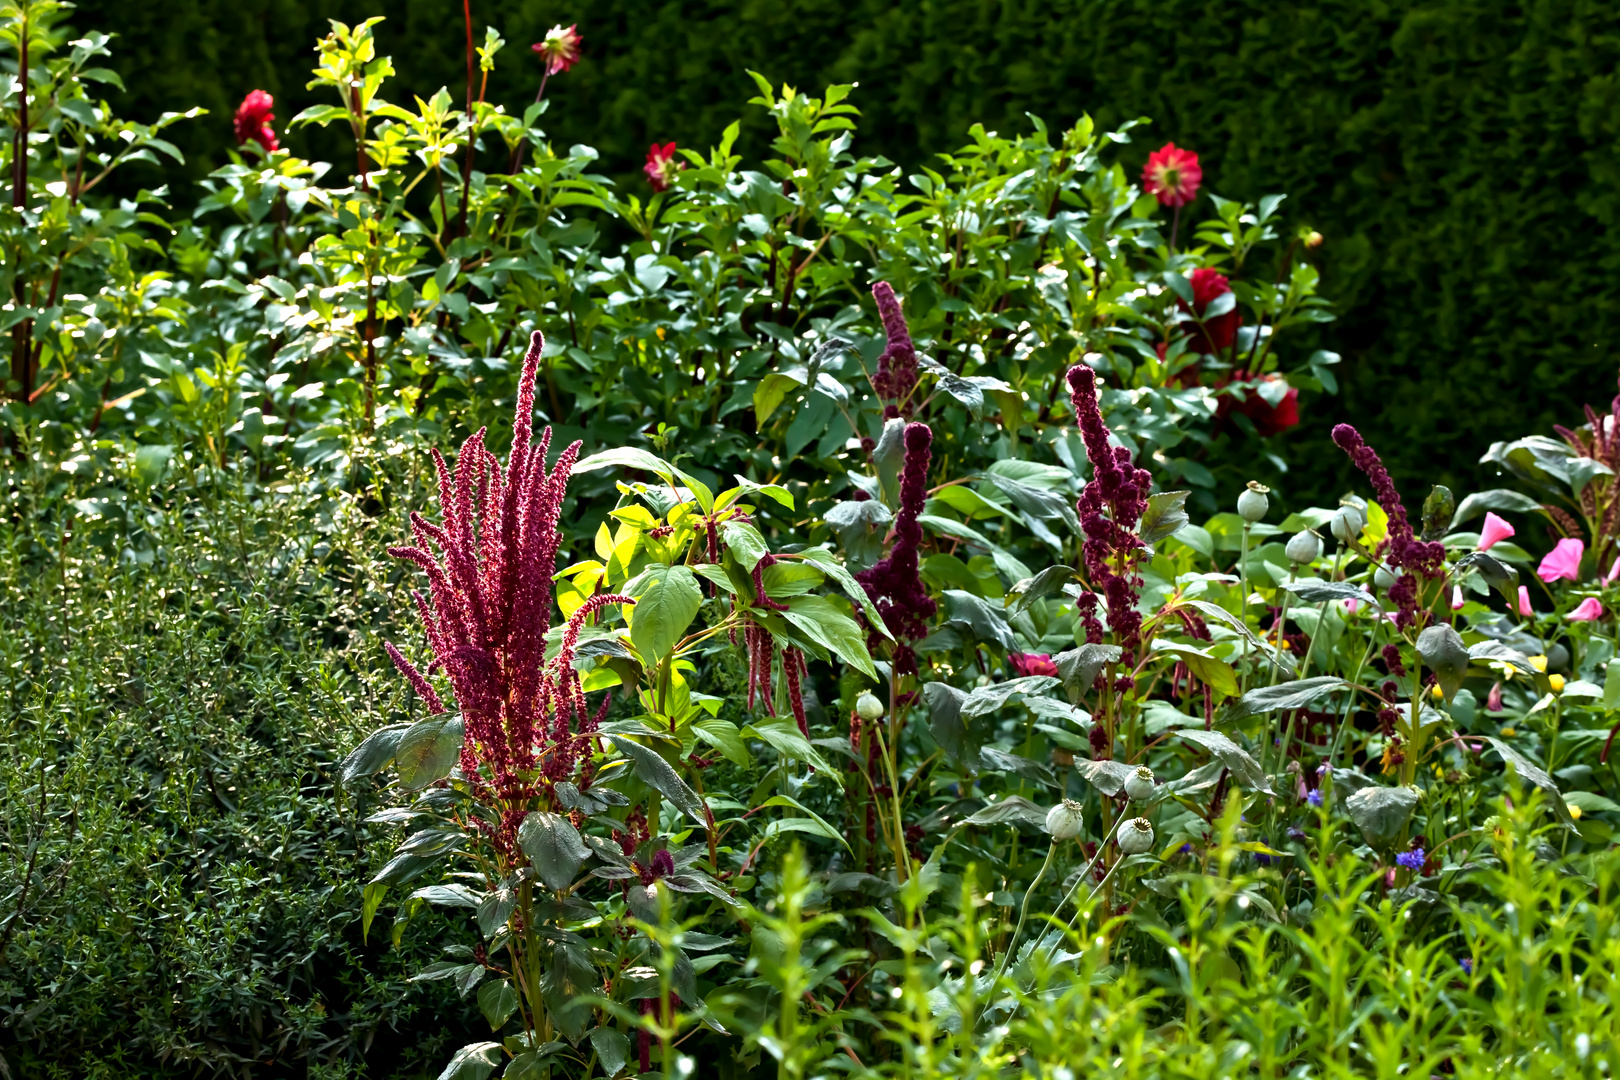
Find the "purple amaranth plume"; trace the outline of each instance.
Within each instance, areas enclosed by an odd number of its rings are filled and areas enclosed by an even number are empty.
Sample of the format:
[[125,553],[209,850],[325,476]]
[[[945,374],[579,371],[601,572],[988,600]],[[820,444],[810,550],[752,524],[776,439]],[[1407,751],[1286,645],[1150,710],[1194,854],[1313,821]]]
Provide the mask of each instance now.
[[1388,516],[1387,560],[1391,566],[1407,570],[1390,588],[1389,595],[1398,607],[1396,625],[1403,629],[1415,624],[1420,618],[1417,608],[1418,574],[1433,579],[1443,572],[1445,549],[1440,542],[1426,543],[1416,538],[1397,489],[1378,455],[1350,424],[1338,424],[1332,431],[1332,440],[1350,456],[1352,461],[1368,478],[1374,489],[1378,502]]
[[887,346],[877,360],[877,370],[871,380],[874,390],[888,403],[884,414],[890,418],[900,415],[900,407],[911,393],[917,383],[917,356],[899,301],[891,285],[886,282],[878,282],[871,287],[886,334]]
[[[1128,673],[1135,665],[1140,647],[1141,614],[1136,610],[1142,580],[1134,571],[1146,548],[1135,531],[1148,504],[1151,477],[1147,471],[1133,466],[1129,449],[1109,445],[1109,432],[1100,410],[1094,371],[1080,364],[1068,371],[1071,400],[1093,474],[1076,503],[1083,535],[1082,555],[1092,592],[1081,595],[1078,606],[1089,641],[1100,641],[1103,635],[1096,614],[1099,587],[1106,604],[1109,623],[1123,651],[1120,664]],[[1119,676],[1115,689],[1128,691],[1135,683],[1129,674]]]
[[[548,472],[546,462],[552,434],[549,427],[531,447],[535,383],[544,340],[536,330],[526,354],[519,383],[512,449],[505,469],[485,446],[482,428],[464,443],[453,471],[438,450],[431,452],[437,469],[442,525],[434,525],[415,513],[409,518],[416,545],[389,548],[389,555],[417,564],[428,577],[429,596],[412,591],[434,659],[428,670],[444,669],[466,726],[460,771],[483,799],[500,805],[504,826],[496,841],[505,843],[531,801],[590,761],[586,748],[603,714],[590,715],[573,659],[584,622],[607,605],[634,603],[630,597],[611,594],[592,596],[567,621],[558,655],[549,666],[543,660],[551,616],[551,582],[561,538],[558,525],[569,476],[582,444],[576,442],[564,449]],[[390,643],[384,643],[388,654],[431,710],[444,710],[429,680]]]
[[[904,429],[904,459],[900,479],[900,507],[895,521],[893,543],[888,554],[872,567],[855,575],[877,608],[895,642],[893,661],[898,676],[917,673],[916,657],[909,645],[926,634],[926,622],[938,610],[935,601],[928,596],[918,573],[918,552],[923,533],[918,520],[927,496],[927,477],[931,462],[932,431],[925,423],[910,423]],[[875,648],[879,639],[875,633],[869,645]]]

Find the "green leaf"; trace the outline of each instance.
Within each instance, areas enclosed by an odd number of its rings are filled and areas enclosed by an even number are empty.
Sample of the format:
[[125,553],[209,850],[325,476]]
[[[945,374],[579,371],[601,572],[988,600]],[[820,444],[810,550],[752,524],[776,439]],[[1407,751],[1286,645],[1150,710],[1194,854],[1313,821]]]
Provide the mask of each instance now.
[[1022,796],[1012,795],[999,800],[977,811],[965,819],[965,823],[979,826],[1010,823],[1041,829],[1045,828],[1046,811]]
[[1222,733],[1197,729],[1176,729],[1175,735],[1204,747],[1231,772],[1234,783],[1243,788],[1268,794],[1275,794],[1259,765],[1251,755]]
[[962,718],[969,719],[993,713],[1015,698],[1021,698],[1025,695],[1038,695],[1059,685],[1060,679],[1049,676],[1027,676],[975,688],[961,706]]
[[408,723],[401,723],[382,728],[372,733],[352,752],[344,759],[340,771],[340,783],[346,785],[359,778],[377,773],[393,761],[404,733],[413,726]]
[[630,611],[631,640],[647,668],[652,668],[677,645],[702,606],[702,593],[694,575],[688,567],[656,564],[648,567],[631,583],[637,602]]
[[944,750],[959,762],[976,765],[979,758],[979,743],[960,714],[968,696],[966,692],[943,682],[935,681],[923,684],[921,691],[929,713],[929,729],[935,740]]
[[691,725],[693,732],[706,743],[718,750],[728,760],[742,768],[752,767],[753,759],[748,753],[740,732],[735,724],[723,719],[712,717],[704,717],[694,721]]
[[1320,603],[1341,600],[1354,600],[1376,607],[1377,603],[1374,598],[1361,587],[1345,582],[1335,582],[1316,579],[1303,579],[1284,583],[1283,588],[1308,603]]
[[498,1031],[518,1009],[518,995],[508,980],[502,979],[497,981],[486,982],[479,988],[477,998],[480,1010],[491,1025],[491,1031]]
[[1418,636],[1415,648],[1423,660],[1434,672],[1445,699],[1449,703],[1461,687],[1470,662],[1470,654],[1461,637],[1450,624],[1442,623],[1425,628]]
[[1014,651],[1018,647],[1002,607],[998,604],[993,606],[983,599],[962,590],[945,590],[943,594],[949,608],[949,621],[962,625],[981,641],[999,646],[1006,651]]
[[807,816],[800,818],[783,818],[772,821],[765,831],[765,836],[769,838],[783,831],[796,831],[805,832],[835,840],[850,850],[850,845],[842,833],[824,819],[789,796],[778,794],[761,804],[760,809],[777,806],[792,807]]
[[366,885],[363,892],[362,919],[362,940],[365,944],[369,934],[369,928],[388,889],[388,883],[383,881],[374,881]]
[[503,1058],[500,1043],[482,1042],[462,1047],[439,1075],[438,1080],[486,1080]]
[[841,787],[841,778],[802,734],[794,721],[784,718],[757,721],[744,728],[741,733],[743,737],[755,737],[767,743],[785,757],[805,762],[818,770],[829,774]]
[[1545,793],[1556,817],[1564,824],[1575,829],[1574,821],[1556,784],[1546,772],[1511,745],[1497,738],[1488,736],[1484,738],[1518,774],[1521,779],[1534,785]]
[[893,637],[884,623],[878,610],[865,589],[848,570],[831,552],[820,548],[811,548],[798,553],[803,560],[810,563],[837,582],[849,598],[860,605],[868,620],[869,625],[891,641]]
[[757,563],[769,553],[769,549],[763,537],[754,526],[743,522],[727,521],[720,526],[721,536],[729,549],[746,571],[752,572]]
[[1415,788],[1370,786],[1354,792],[1344,800],[1345,808],[1362,833],[1370,847],[1380,850],[1388,850],[1398,840],[1421,796]]
[[1339,689],[1351,685],[1341,678],[1336,676],[1319,676],[1269,687],[1257,688],[1243,695],[1231,712],[1230,717],[1236,719],[1273,711],[1302,708]]
[[756,415],[756,424],[762,427],[791,391],[804,385],[803,381],[795,376],[778,372],[774,372],[766,375],[756,387],[753,396],[753,402]]
[[1098,675],[1107,664],[1117,662],[1122,656],[1121,647],[1113,645],[1088,643],[1075,649],[1062,652],[1053,658],[1069,698],[1076,706],[1092,687]]
[[1603,690],[1603,709],[1608,710],[1620,709],[1620,662],[1611,661],[1606,668]]
[[549,888],[560,891],[571,885],[580,867],[590,854],[574,825],[565,817],[548,811],[531,811],[524,819],[518,831],[518,843],[533,865],[542,882]]
[[675,806],[700,826],[707,826],[704,804],[669,763],[656,750],[640,745],[623,734],[605,734],[606,738],[631,761],[638,777],[663,795]]
[[1507,489],[1492,489],[1467,495],[1458,505],[1450,526],[1454,529],[1488,510],[1527,513],[1538,510],[1539,502],[1518,492]]
[[614,1028],[604,1027],[596,1027],[589,1034],[590,1042],[597,1055],[605,1076],[610,1077],[618,1076],[628,1062],[631,1049],[631,1041],[624,1033]]
[[667,462],[645,450],[632,447],[620,447],[597,452],[575,463],[571,470],[571,476],[599,469],[621,467],[637,469],[655,474],[674,487],[675,471]]
[[1140,522],[1138,532],[1143,542],[1151,545],[1174,534],[1189,523],[1189,516],[1183,508],[1190,491],[1183,490],[1158,493],[1150,496],[1147,507]]
[[1012,602],[1009,606],[1010,615],[1015,617],[1027,610],[1036,602],[1051,596],[1061,595],[1063,586],[1075,579],[1076,571],[1067,565],[1055,565],[1044,569],[1034,576],[1016,582],[1008,592],[1008,597]]
[[802,596],[789,599],[787,611],[781,613],[786,620],[813,640],[835,654],[847,664],[875,681],[879,676],[865,645],[865,635],[853,619],[839,611],[823,596]]
[[419,790],[448,776],[457,763],[464,738],[463,720],[459,715],[449,714],[418,722],[410,726],[401,737],[394,758],[401,787],[408,791]]

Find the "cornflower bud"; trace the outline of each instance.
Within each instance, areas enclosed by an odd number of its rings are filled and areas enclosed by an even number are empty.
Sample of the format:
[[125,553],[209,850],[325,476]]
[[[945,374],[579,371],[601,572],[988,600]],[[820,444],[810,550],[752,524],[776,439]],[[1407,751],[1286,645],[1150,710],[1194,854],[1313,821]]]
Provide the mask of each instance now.
[[1315,561],[1322,553],[1322,544],[1320,538],[1309,530],[1302,530],[1294,535],[1288,542],[1285,548],[1286,556],[1297,565],[1305,565]]
[[1046,817],[1046,829],[1055,842],[1072,839],[1080,833],[1082,822],[1082,809],[1081,804],[1065,797],[1061,802],[1050,809]]
[[1125,822],[1120,827],[1117,837],[1117,841],[1120,851],[1128,856],[1145,852],[1152,847],[1154,840],[1154,831],[1149,821],[1145,818],[1138,817]]
[[1269,503],[1267,496],[1269,488],[1255,481],[1250,481],[1245,491],[1240,494],[1237,501],[1237,513],[1247,522],[1251,524],[1261,521],[1268,511]]
[[1137,769],[1127,779],[1124,785],[1124,790],[1128,798],[1134,801],[1145,801],[1152,798],[1156,790],[1154,774],[1151,769],[1144,766]]
[[885,712],[884,706],[880,699],[868,691],[863,691],[858,697],[855,707],[856,714],[863,720],[872,721],[881,718]]

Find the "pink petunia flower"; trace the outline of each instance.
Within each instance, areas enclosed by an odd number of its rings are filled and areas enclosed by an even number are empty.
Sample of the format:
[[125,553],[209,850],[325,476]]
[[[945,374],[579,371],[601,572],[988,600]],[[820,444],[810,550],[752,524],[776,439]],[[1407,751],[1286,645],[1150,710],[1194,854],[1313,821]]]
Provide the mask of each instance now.
[[1202,180],[1202,173],[1197,153],[1176,147],[1172,142],[1150,155],[1143,172],[1143,184],[1145,192],[1155,196],[1162,206],[1179,207],[1189,204],[1196,196]]
[[1058,676],[1059,672],[1049,654],[1019,653],[1009,653],[1007,658],[1010,665],[1020,676]]
[[1455,585],[1454,587],[1450,606],[1452,610],[1460,610],[1465,604],[1463,592],[1460,585]]
[[1566,538],[1558,541],[1553,550],[1544,557],[1537,570],[1537,575],[1545,582],[1549,583],[1562,579],[1578,582],[1580,574],[1580,565],[1584,552],[1584,541],[1573,538]]
[[1478,550],[1483,551],[1489,550],[1492,546],[1501,541],[1515,535],[1514,527],[1496,514],[1487,511],[1481,533]]
[[1567,616],[1569,621],[1579,621],[1588,622],[1595,621],[1603,617],[1604,610],[1600,602],[1595,597],[1588,597],[1583,600],[1578,607]]
[[1610,570],[1603,579],[1602,584],[1606,587],[1614,583],[1617,578],[1620,578],[1620,557],[1617,557]]
[[1502,693],[1502,683],[1499,681],[1494,684],[1487,696],[1486,707],[1487,711],[1494,712],[1499,712],[1503,710]]
[[1527,586],[1520,585],[1518,589],[1518,608],[1519,614],[1523,617],[1528,618],[1534,615],[1531,605]]

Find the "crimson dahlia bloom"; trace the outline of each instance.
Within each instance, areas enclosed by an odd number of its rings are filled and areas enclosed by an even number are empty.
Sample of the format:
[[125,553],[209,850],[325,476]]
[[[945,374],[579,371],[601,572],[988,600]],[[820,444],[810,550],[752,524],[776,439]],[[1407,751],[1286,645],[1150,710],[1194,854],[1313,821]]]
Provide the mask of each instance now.
[[1202,173],[1197,154],[1177,147],[1171,142],[1150,155],[1143,172],[1143,185],[1146,192],[1156,197],[1161,205],[1169,207],[1182,207],[1194,201],[1201,184]]
[[545,62],[547,76],[566,72],[580,60],[582,37],[577,32],[577,23],[565,28],[557,24],[550,30],[542,41],[531,45],[531,50],[540,55]]
[[234,116],[234,132],[239,146],[250,141],[259,143],[266,152],[276,151],[279,145],[277,137],[269,123],[275,118],[272,110],[274,101],[273,96],[262,90],[256,89],[249,92],[238,107]]
[[655,142],[650,146],[643,169],[654,191],[660,193],[666,191],[674,181],[676,173],[685,167],[685,163],[675,161],[675,155],[678,145],[672,141],[661,147]]
[[[412,592],[434,658],[430,670],[444,669],[466,726],[459,767],[482,801],[501,811],[501,828],[490,828],[497,844],[510,849],[514,831],[534,799],[549,794],[557,781],[576,778],[576,766],[588,770],[577,782],[589,786],[589,742],[602,717],[590,713],[573,659],[584,623],[604,606],[634,603],[630,597],[602,593],[590,598],[567,620],[555,659],[545,662],[546,637],[551,621],[551,580],[562,535],[557,526],[570,473],[582,443],[567,446],[548,471],[549,427],[531,447],[535,384],[544,338],[536,330],[523,363],[510,456],[505,469],[484,444],[484,428],[465,441],[453,471],[436,449],[432,453],[438,474],[442,525],[435,525],[413,512],[409,518],[416,545],[388,548],[390,555],[416,564],[428,577],[429,597]],[[445,711],[432,683],[390,643],[384,649],[432,711]]]
[[1185,301],[1177,301],[1181,310],[1204,320],[1201,331],[1194,323],[1188,347],[1196,353],[1213,354],[1226,350],[1232,346],[1242,319],[1236,308],[1211,318],[1204,318],[1209,306],[1218,297],[1231,292],[1229,278],[1211,268],[1201,267],[1192,271],[1187,277],[1193,293],[1193,305],[1189,307]]
[[1012,668],[1021,676],[1058,676],[1059,672],[1049,654],[1019,653],[1009,653],[1007,659]]
[[[1253,388],[1246,390],[1244,399],[1240,402],[1230,393],[1221,393],[1217,400],[1217,418],[1224,419],[1235,411],[1249,417],[1259,435],[1270,437],[1299,424],[1298,399],[1299,393],[1297,388],[1290,386],[1281,402],[1273,406]],[[1250,381],[1253,377],[1241,368],[1221,384],[1225,387],[1235,382]],[[1274,373],[1259,376],[1261,382],[1275,382],[1278,378]]]

